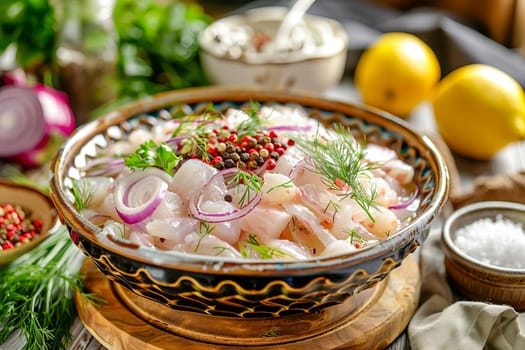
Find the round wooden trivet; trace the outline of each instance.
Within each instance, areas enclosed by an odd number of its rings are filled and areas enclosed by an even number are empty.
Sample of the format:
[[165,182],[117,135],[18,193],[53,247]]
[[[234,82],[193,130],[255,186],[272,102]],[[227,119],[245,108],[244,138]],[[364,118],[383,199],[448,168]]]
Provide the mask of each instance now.
[[[399,268],[392,271],[386,279],[382,281],[381,295],[358,315],[347,322],[323,334],[298,341],[276,346],[258,346],[253,348],[260,350],[273,350],[334,349],[384,349],[403,332],[416,309],[419,300],[420,282],[419,268],[414,257],[410,255]],[[112,350],[164,350],[168,349],[201,350],[239,350],[247,348],[206,343],[178,336],[149,324],[134,314],[115,296],[111,283],[95,266],[90,259],[86,260],[80,272],[85,276],[84,283],[86,290],[105,300],[101,306],[95,306],[85,302],[78,292],[74,298],[80,318],[87,329],[102,345]]]

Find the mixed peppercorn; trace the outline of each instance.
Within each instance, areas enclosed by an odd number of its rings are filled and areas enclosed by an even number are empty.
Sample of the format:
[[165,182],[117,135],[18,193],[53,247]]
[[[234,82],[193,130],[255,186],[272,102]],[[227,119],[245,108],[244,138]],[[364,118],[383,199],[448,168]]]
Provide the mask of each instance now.
[[[255,170],[263,166],[268,170],[275,169],[278,158],[284,154],[288,147],[295,144],[294,140],[288,139],[285,145],[274,131],[256,131],[250,135],[239,135],[236,130],[232,130],[227,126],[223,126],[222,129],[213,129],[213,132],[205,136],[207,149],[198,148],[188,156],[191,158],[199,158],[219,170],[236,167],[242,169]],[[184,149],[184,141],[182,146]]]
[[33,220],[28,216],[30,216],[21,206],[8,204],[0,204],[0,250],[4,250],[16,247],[28,243],[40,233],[42,224],[41,220]]

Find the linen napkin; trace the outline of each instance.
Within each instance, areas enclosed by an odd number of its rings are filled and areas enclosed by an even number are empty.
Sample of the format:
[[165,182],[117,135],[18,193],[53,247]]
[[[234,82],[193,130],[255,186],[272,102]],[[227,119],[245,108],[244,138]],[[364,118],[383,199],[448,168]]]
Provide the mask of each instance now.
[[422,278],[422,284],[420,304],[408,327],[408,334],[412,350],[456,349],[461,350],[521,350],[525,349],[525,313],[519,313],[509,306],[463,300],[454,295],[447,282],[443,253],[440,240],[441,230],[433,229],[422,248],[420,254],[420,263]]

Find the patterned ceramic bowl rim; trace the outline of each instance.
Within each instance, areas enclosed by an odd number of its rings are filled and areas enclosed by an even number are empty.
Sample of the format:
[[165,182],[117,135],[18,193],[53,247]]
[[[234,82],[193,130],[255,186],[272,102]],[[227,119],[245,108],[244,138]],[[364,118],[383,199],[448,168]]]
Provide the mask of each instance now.
[[[407,122],[381,111],[341,102],[333,101],[305,94],[280,93],[248,88],[205,87],[162,93],[125,106],[79,128],[75,132],[62,146],[51,165],[50,182],[51,197],[59,210],[59,214],[64,221],[79,234],[110,252],[131,257],[134,261],[170,269],[198,272],[209,271],[215,274],[234,274],[244,275],[255,272],[258,276],[285,275],[300,275],[354,266],[385,256],[410,243],[437,217],[446,200],[448,192],[448,172],[443,158],[431,140],[412,129]],[[191,104],[212,101],[217,103],[224,102],[248,102],[254,99],[262,102],[291,103],[351,116],[360,111],[368,112],[374,119],[371,123],[382,125],[387,124],[390,132],[398,132],[429,159],[434,173],[433,194],[425,208],[410,224],[387,239],[354,252],[342,255],[298,261],[235,260],[220,257],[162,251],[141,247],[128,248],[109,239],[105,231],[92,224],[78,213],[64,191],[67,187],[65,181],[68,164],[89,140],[107,128],[145,112],[152,112],[178,103]]]

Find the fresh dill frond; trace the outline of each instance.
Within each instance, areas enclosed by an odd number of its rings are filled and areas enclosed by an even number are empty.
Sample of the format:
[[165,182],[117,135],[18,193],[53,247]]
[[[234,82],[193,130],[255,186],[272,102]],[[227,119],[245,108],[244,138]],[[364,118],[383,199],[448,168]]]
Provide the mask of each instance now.
[[262,333],[259,336],[263,338],[271,337],[275,337],[280,335],[280,328],[278,327],[273,327],[269,329],[269,330]]
[[371,214],[371,210],[376,204],[377,192],[373,186],[367,190],[361,183],[360,178],[369,176],[367,172],[379,166],[375,163],[363,162],[365,155],[364,144],[358,144],[349,129],[340,124],[335,124],[334,129],[335,133],[328,135],[330,136],[320,135],[319,131],[311,138],[296,140],[296,145],[301,151],[305,155],[306,165],[310,170],[319,174],[324,184],[331,190],[337,193],[343,199],[349,197],[355,200],[358,205],[363,209],[372,221],[375,221]]
[[61,226],[57,231],[30,252],[25,254],[0,271],[0,302],[2,306],[0,310],[0,344],[4,343],[14,330],[19,329],[26,340],[23,350],[38,350],[43,349],[66,350],[71,340],[70,327],[76,315],[74,301],[74,294],[77,290],[85,301],[98,305],[104,301],[83,291],[82,277],[79,273],[80,266],[83,261],[78,249],[69,237],[65,227]]
[[276,185],[269,188],[266,192],[267,193],[269,193],[279,188],[293,188],[294,184],[293,183],[294,179],[291,179],[281,184]]
[[[214,109],[213,105],[209,105],[203,113],[199,115],[188,115],[186,119],[179,124],[172,134],[172,138],[183,135],[189,136],[181,142],[182,148],[178,151],[181,156],[196,155],[202,160],[211,161],[213,156],[208,152],[210,135],[213,135],[213,130],[222,126],[222,124],[216,121],[224,118],[223,114]],[[188,128],[182,127],[187,124]]]
[[217,247],[213,247],[213,249],[215,252],[215,256],[219,256],[226,251],[230,250],[232,248],[218,246]]
[[243,111],[248,115],[249,118],[243,121],[238,125],[237,130],[237,135],[239,140],[246,136],[254,136],[258,131],[262,130],[263,126],[262,125],[262,121],[259,115],[260,103],[255,101],[250,101],[250,107]]
[[349,238],[348,239],[350,244],[358,243],[363,244],[367,242],[368,242],[368,240],[351,228],[346,228],[342,231],[344,231],[344,233],[348,234]]
[[213,232],[216,227],[217,226],[212,226],[207,222],[200,221],[199,224],[199,229],[196,233],[198,234],[199,238],[195,247],[194,252],[197,253],[201,243],[204,238]]
[[81,213],[87,208],[88,208],[93,198],[95,190],[87,179],[79,179],[72,182],[71,194],[72,193],[74,200],[74,205],[77,210]]
[[[240,169],[230,180],[226,182],[228,187],[232,187],[240,191],[243,191],[240,196],[239,203],[240,206],[243,206],[251,200],[252,192],[261,192],[263,183],[263,179],[256,174],[246,172]],[[243,186],[239,185],[245,185]]]
[[[206,132],[215,126],[217,120],[223,119],[224,116],[218,111],[214,107],[213,103],[208,103],[203,112],[201,113],[187,114],[183,110],[178,110],[176,115],[174,115],[174,119],[178,119],[179,123],[176,129],[172,133],[171,138],[176,137],[182,134],[193,133],[201,133]],[[186,130],[185,126],[189,126],[189,130]]]
[[333,209],[332,222],[335,222],[335,217],[337,213],[340,209],[341,208],[341,204],[338,203],[330,199],[323,211],[324,214],[326,214],[331,207]]
[[[260,255],[262,259],[272,259],[276,257],[291,257],[287,252],[275,247],[268,246],[262,245],[258,242],[257,235],[252,233],[250,233],[248,238],[245,242],[249,247]],[[241,249],[241,254],[246,257],[248,254],[246,251]]]

